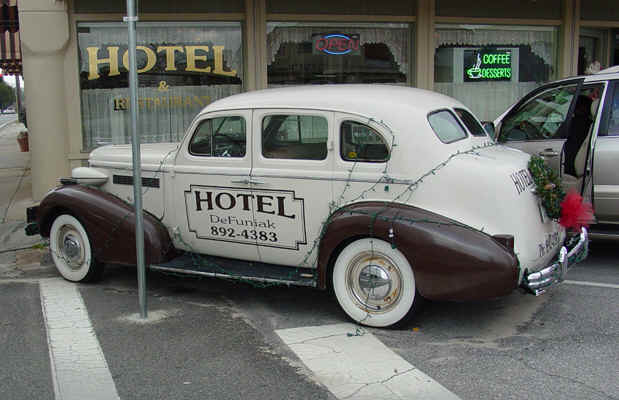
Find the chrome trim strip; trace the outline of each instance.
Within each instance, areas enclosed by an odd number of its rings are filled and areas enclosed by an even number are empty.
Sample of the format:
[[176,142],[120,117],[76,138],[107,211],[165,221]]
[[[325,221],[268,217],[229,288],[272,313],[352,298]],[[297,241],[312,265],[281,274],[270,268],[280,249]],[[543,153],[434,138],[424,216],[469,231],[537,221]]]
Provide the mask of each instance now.
[[586,256],[588,252],[588,232],[586,228],[582,228],[579,236],[578,243],[569,250],[564,246],[560,249],[558,260],[549,266],[539,271],[525,275],[521,285],[524,289],[537,296],[542,294],[549,288],[563,281],[571,265],[576,263],[581,260],[574,261],[574,259]]
[[211,272],[207,272],[174,268],[163,267],[156,265],[151,265],[149,269],[165,272],[170,272],[180,274],[204,276],[210,277],[225,278],[239,280],[245,280],[263,282],[285,284],[285,285],[302,286],[317,287],[316,279],[313,279],[311,284],[309,283],[304,284],[302,281],[283,280],[237,275],[230,275],[222,273]]
[[[321,177],[302,175],[260,175],[252,174],[251,177],[260,178],[273,178],[284,179],[307,180],[323,181],[342,182],[365,183],[373,184],[377,183],[392,184],[399,184],[410,185],[416,181],[409,179],[388,178],[384,175],[379,179],[358,179],[346,177]],[[172,171],[177,175],[232,176],[244,176],[246,175],[233,172],[227,173],[216,173],[201,171],[205,167],[201,167],[196,171],[180,171],[169,165],[158,166],[150,165],[143,165],[142,171],[153,172],[157,174],[166,173]],[[131,166],[124,163],[102,163],[90,165],[91,167],[108,168],[118,170],[123,170],[131,171]]]
[[[343,182],[378,184],[402,184],[409,185],[413,183],[413,180],[405,179],[385,178],[383,175],[378,181],[374,179],[359,179],[344,177],[341,178],[337,177],[323,177],[309,176],[275,175],[262,175],[252,174],[251,178],[272,178],[283,179],[306,180],[322,181]],[[213,176],[241,176],[241,174],[229,173],[194,172],[182,171],[174,171],[178,175],[194,175],[198,174],[206,176],[210,175]]]

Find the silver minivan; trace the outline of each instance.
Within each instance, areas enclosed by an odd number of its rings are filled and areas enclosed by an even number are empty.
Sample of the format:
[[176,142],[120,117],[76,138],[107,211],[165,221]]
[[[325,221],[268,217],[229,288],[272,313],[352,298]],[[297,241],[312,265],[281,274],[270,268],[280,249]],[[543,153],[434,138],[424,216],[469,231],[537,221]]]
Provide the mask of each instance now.
[[494,121],[496,139],[501,143],[544,158],[548,164],[559,172],[566,191],[575,190],[593,204],[595,219],[591,234],[618,237],[619,233],[619,65],[592,75],[569,78],[543,85],[529,93]]

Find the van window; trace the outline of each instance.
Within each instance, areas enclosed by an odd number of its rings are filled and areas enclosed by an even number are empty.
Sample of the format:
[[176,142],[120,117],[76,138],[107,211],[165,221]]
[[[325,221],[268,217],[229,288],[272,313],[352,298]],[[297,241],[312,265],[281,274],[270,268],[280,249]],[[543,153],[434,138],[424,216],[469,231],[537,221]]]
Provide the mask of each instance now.
[[288,159],[324,160],[327,156],[328,124],[326,118],[319,116],[295,115],[269,115],[264,118],[262,122],[262,153],[265,158]]
[[570,84],[564,86],[554,87],[542,92],[520,105],[518,109],[511,113],[503,120],[499,138],[499,142],[556,139],[566,138],[567,130],[562,128],[568,116],[569,109],[577,90],[577,84]]
[[619,136],[619,83],[615,85],[614,95],[610,105],[610,113],[607,134],[609,136]]

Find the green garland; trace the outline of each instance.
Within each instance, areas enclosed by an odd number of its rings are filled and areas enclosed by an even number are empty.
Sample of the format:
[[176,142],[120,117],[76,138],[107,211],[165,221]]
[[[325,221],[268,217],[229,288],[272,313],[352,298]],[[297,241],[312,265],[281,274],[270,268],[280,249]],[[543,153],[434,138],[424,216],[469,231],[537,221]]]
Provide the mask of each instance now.
[[544,207],[549,218],[555,219],[559,219],[561,213],[561,209],[560,205],[566,195],[562,187],[560,179],[557,173],[547,165],[541,157],[532,155],[528,165],[528,168],[535,182],[535,193],[540,199]]

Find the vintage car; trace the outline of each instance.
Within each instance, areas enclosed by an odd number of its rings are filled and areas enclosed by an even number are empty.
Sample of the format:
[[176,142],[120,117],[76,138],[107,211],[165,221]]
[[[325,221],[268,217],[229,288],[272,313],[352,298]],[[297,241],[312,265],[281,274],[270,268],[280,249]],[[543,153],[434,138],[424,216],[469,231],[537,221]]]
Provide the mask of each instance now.
[[543,85],[524,97],[494,121],[499,143],[541,156],[560,174],[564,187],[578,192],[593,205],[595,220],[590,230],[592,236],[619,237],[619,150],[619,65],[596,74],[565,79]]
[[[528,170],[529,154],[493,143],[475,116],[458,101],[436,93],[412,88],[383,85],[320,85],[258,91],[231,96],[207,105],[194,120],[180,143],[142,144],[141,155],[146,263],[153,270],[330,288],[349,317],[362,324],[384,328],[410,318],[420,298],[461,301],[505,296],[519,287],[538,295],[563,279],[571,261],[586,252],[587,230],[577,233],[566,248],[566,230],[545,215]],[[45,238],[49,236],[51,253],[61,275],[72,282],[91,281],[101,277],[104,263],[136,264],[131,145],[115,145],[98,148],[90,154],[89,166],[76,169],[34,209],[29,210],[29,219]]]

